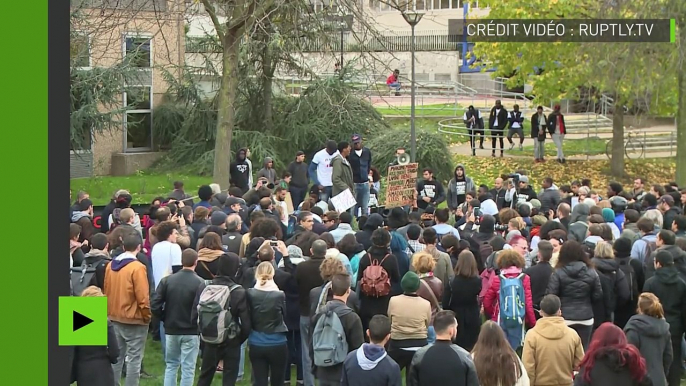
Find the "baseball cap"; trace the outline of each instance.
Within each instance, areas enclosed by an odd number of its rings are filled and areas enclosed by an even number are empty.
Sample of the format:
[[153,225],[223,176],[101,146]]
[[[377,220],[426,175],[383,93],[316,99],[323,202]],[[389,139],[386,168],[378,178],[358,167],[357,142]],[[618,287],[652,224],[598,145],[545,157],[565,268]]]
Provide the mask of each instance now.
[[658,201],[660,203],[665,203],[671,206],[672,205],[675,203],[674,198],[670,195],[662,195]]
[[522,176],[524,175],[520,176],[519,181],[519,182],[523,182],[528,184],[529,182],[529,180],[527,176]]
[[362,137],[358,134],[354,134],[352,137],[352,142],[354,143],[358,143],[362,141]]
[[225,202],[225,206],[228,207],[230,207],[237,204],[240,204],[241,202],[238,198],[234,197],[228,197]]
[[226,222],[227,216],[223,211],[216,211],[211,214],[211,218],[210,219],[211,225],[220,226]]

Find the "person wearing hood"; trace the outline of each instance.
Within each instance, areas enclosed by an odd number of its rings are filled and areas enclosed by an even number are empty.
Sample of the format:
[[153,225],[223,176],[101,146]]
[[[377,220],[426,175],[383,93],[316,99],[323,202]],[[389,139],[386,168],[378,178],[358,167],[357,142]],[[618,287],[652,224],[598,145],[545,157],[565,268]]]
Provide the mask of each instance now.
[[458,164],[454,170],[454,176],[448,183],[446,195],[446,202],[448,207],[453,214],[456,212],[457,208],[465,202],[466,193],[476,190],[473,180],[466,175],[465,169],[463,164]]
[[682,280],[686,281],[686,253],[680,247],[676,245],[676,236],[672,231],[666,230],[661,230],[657,235],[655,243],[656,243],[657,249],[648,257],[644,263],[644,271],[646,280],[655,275],[654,263],[656,254],[662,251],[666,251],[670,253],[674,260],[674,264]]
[[308,171],[309,176],[314,186],[320,187],[320,201],[326,201],[332,197],[332,171],[333,173],[332,162],[333,158],[339,155],[336,142],[329,139],[326,143],[325,148],[317,152],[312,159]]
[[247,149],[242,148],[237,152],[235,161],[230,164],[230,176],[232,185],[241,189],[244,194],[247,193],[251,186],[250,181],[252,179],[251,174],[251,167],[247,159]]
[[265,157],[262,169],[258,173],[256,178],[266,178],[269,184],[275,184],[276,178],[276,172],[273,166],[273,159],[270,157]]
[[580,337],[576,332],[566,324],[561,312],[561,301],[557,296],[550,294],[541,299],[540,310],[542,318],[538,320],[536,324],[526,335],[522,355],[522,360],[532,386],[543,385],[550,385],[571,386],[573,382],[573,371],[578,368],[584,356],[584,351]]
[[602,301],[603,295],[600,279],[583,249],[582,245],[575,241],[569,241],[563,244],[559,254],[558,261],[548,286],[547,293],[560,297],[562,313],[565,317],[566,324],[575,330],[579,335],[585,348],[587,348],[590,341],[594,323],[592,303]]
[[[352,194],[354,191],[354,184],[352,167],[348,159],[351,151],[351,147],[349,143],[345,141],[338,143],[338,154],[331,160],[332,176],[331,174],[332,182],[332,197],[335,197],[344,191],[349,189]],[[348,210],[353,211],[354,207]]]
[[644,268],[640,261],[630,258],[631,246],[631,239],[622,236],[613,243],[614,256],[619,265],[619,270],[623,272],[627,282],[629,298],[624,304],[617,304],[614,317],[614,323],[621,328],[625,326],[631,316],[635,315],[636,311],[638,298],[644,284]]
[[552,177],[545,177],[542,183],[542,191],[538,195],[537,199],[541,202],[541,212],[546,213],[551,210],[556,211],[559,204],[561,200],[559,189],[555,186]]
[[[82,243],[86,240],[90,240],[92,235],[94,235],[96,231],[93,222],[93,204],[89,199],[85,199],[78,203],[77,211],[74,211],[71,218],[71,222],[81,226],[81,232],[78,241]],[[88,252],[88,243],[86,246],[82,247],[83,252]]]
[[575,241],[580,242],[584,241],[587,235],[589,226],[588,221],[588,217],[590,214],[590,208],[587,204],[579,203],[574,208],[570,216],[568,235],[568,239]]
[[423,179],[418,181],[416,185],[417,197],[417,206],[419,209],[426,210],[429,205],[435,207],[439,204],[445,201],[446,197],[443,186],[440,181],[436,180],[432,168],[425,168],[422,173]]
[[608,226],[609,226],[612,231],[613,240],[618,239],[621,235],[621,231],[617,227],[615,223],[615,212],[610,208],[603,208],[602,213],[603,219]]
[[638,315],[633,316],[628,322],[624,328],[628,343],[633,344],[638,349],[645,360],[649,376],[654,386],[667,386],[666,374],[668,374],[673,357],[669,325],[664,318],[664,311],[658,298],[653,293],[642,293],[638,300]]
[[668,386],[679,386],[682,367],[679,358],[681,358],[681,346],[682,336],[686,328],[686,283],[680,279],[671,254],[665,251],[661,251],[656,255],[654,265],[656,269],[655,275],[646,281],[642,291],[652,293],[657,296],[661,303],[665,314],[665,318],[670,328],[673,357],[678,359],[672,361],[667,378]]
[[140,377],[145,345],[151,318],[150,297],[151,293],[145,266],[136,257],[142,246],[142,241],[139,235],[134,232],[123,238],[124,252],[118,256],[106,267],[105,276],[105,289],[104,293],[107,298],[107,314],[113,325],[117,338],[118,346],[122,348],[119,354],[118,361],[113,366],[114,380],[121,379],[122,369],[126,360],[126,377],[125,384],[130,385],[137,385]]
[[391,329],[391,321],[386,315],[375,315],[370,321],[366,334],[370,343],[365,343],[358,349],[349,353],[344,362],[341,377],[340,386],[402,386],[402,380],[400,366],[385,352],[385,347],[390,339]]
[[364,225],[361,230],[360,230],[355,233],[355,237],[358,243],[360,243],[365,251],[369,249],[372,245],[372,240],[371,240],[373,232],[383,226],[384,220],[382,216],[377,213],[372,213],[369,217]]
[[298,208],[301,203],[305,200],[310,179],[308,167],[305,162],[305,153],[302,151],[298,151],[295,156],[295,160],[288,165],[287,170],[291,175],[291,180],[289,185],[289,189],[294,208]]
[[630,297],[628,281],[624,273],[619,266],[619,262],[614,259],[614,253],[612,245],[606,241],[601,241],[596,245],[594,258],[591,260],[600,278],[603,295],[603,301],[593,303],[594,319],[594,328],[598,328],[603,322],[612,322],[614,314],[619,306],[628,302]]

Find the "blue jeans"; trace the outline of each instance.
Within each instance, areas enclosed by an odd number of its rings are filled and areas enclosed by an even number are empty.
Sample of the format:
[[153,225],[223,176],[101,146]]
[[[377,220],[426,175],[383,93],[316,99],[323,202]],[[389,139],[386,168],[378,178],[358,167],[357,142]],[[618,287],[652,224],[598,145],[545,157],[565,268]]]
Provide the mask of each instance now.
[[177,386],[177,376],[179,367],[181,367],[181,380],[178,386],[192,386],[194,380],[199,348],[199,335],[166,335],[166,346],[169,350],[166,352],[165,359],[166,365],[164,381],[164,386]]
[[369,183],[354,183],[355,193],[355,197],[357,204],[354,209],[354,214],[357,215],[359,207],[361,210],[361,215],[368,215],[368,206],[370,195],[370,188]]
[[246,350],[247,344],[247,339],[241,346],[240,353],[240,357],[238,373],[238,380],[242,380],[244,374]]
[[320,201],[328,202],[329,200],[332,196],[332,186],[325,186],[320,194]]
[[160,336],[160,340],[162,351],[163,359],[167,358],[166,357],[166,341],[165,336],[164,323],[160,321],[159,330]]
[[398,82],[394,82],[390,84],[388,84],[389,88],[394,89],[395,89],[396,92],[399,92],[401,87],[400,83]]
[[309,316],[300,316],[300,329],[302,352],[302,360],[303,376],[304,386],[315,386],[314,379],[312,372],[312,364],[310,356],[309,344],[310,338],[310,323],[311,321]]
[[433,326],[429,326],[428,328],[427,335],[427,344],[433,344],[436,340],[436,335],[435,330]]

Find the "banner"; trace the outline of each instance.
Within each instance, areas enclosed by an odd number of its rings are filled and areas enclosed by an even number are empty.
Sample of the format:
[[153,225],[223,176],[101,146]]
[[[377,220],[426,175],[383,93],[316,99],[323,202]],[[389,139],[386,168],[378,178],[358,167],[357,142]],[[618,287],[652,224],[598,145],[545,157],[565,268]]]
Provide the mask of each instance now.
[[418,169],[418,163],[412,163],[404,165],[398,165],[390,166],[388,170],[385,207],[390,208],[404,206],[413,205],[416,199],[416,184]]

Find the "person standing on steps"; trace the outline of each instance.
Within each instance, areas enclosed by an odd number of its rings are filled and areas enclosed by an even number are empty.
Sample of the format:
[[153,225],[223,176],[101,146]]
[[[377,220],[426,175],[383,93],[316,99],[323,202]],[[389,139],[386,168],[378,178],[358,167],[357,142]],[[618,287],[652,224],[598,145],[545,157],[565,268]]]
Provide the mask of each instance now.
[[495,100],[495,106],[491,109],[489,117],[489,130],[491,131],[492,147],[492,157],[495,157],[496,153],[496,141],[499,140],[500,148],[500,156],[503,157],[504,153],[504,137],[503,139],[504,130],[508,123],[508,114],[506,109],[502,105],[500,100]]
[[557,149],[557,159],[559,163],[564,163],[566,162],[563,151],[563,145],[564,137],[566,134],[566,125],[564,119],[564,115],[560,112],[561,108],[559,104],[554,105],[554,111],[549,115],[548,120],[548,130],[552,137],[554,143]]
[[479,149],[484,149],[483,145],[484,139],[484,124],[483,119],[479,110],[474,108],[474,106],[470,105],[463,115],[463,119],[464,123],[467,128],[472,152],[472,157],[476,155],[475,151],[476,149],[476,135],[479,134],[480,142]]
[[545,141],[548,129],[548,119],[544,113],[542,106],[538,106],[536,113],[531,116],[531,136],[534,141],[534,156],[535,162],[545,162]]
[[523,127],[524,117],[522,113],[519,109],[519,105],[515,104],[512,111],[508,113],[509,128],[507,138],[510,145],[510,150],[512,150],[515,145],[512,139],[515,133],[519,138],[519,150],[522,151],[523,147],[524,138]]
[[369,148],[363,146],[362,137],[359,133],[352,136],[352,144],[353,148],[349,155],[348,160],[352,168],[353,175],[354,189],[352,192],[355,197],[357,202],[354,213],[356,217],[367,214],[370,197],[370,189],[369,176],[372,165],[372,154]]
[[308,171],[309,176],[312,181],[313,185],[318,186],[320,193],[320,201],[328,202],[328,201],[332,196],[332,176],[333,170],[331,162],[339,153],[337,149],[337,143],[330,139],[326,144],[325,148],[317,152],[314,156],[310,164]]

